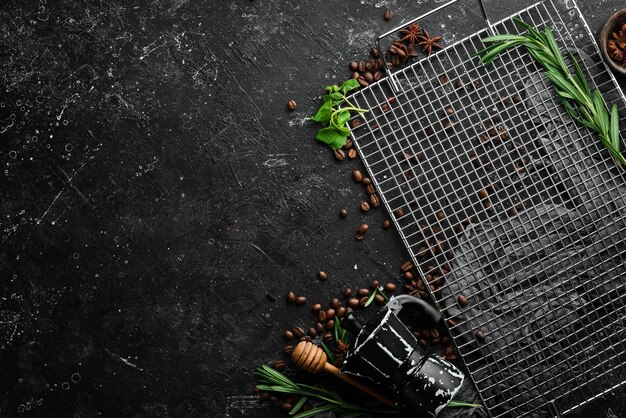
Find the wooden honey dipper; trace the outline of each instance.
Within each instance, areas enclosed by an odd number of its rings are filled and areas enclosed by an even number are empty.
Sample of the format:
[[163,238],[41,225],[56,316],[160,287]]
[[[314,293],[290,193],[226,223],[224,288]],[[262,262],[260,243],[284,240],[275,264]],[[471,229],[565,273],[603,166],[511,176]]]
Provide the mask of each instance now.
[[327,355],[321,348],[308,341],[301,341],[295,348],[292,354],[292,361],[300,368],[311,373],[318,373],[324,371],[335,376],[388,405],[395,406],[393,402],[386,396],[364,385],[355,379],[348,375],[340,373],[339,369],[333,365],[327,362]]

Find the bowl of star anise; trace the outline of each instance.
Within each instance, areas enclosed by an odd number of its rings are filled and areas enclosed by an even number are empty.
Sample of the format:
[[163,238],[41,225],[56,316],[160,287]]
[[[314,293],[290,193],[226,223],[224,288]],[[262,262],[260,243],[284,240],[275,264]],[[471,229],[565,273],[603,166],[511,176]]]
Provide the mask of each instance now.
[[616,71],[622,74],[626,75],[626,9],[622,9],[611,16],[602,29],[599,37],[601,49],[609,65]]

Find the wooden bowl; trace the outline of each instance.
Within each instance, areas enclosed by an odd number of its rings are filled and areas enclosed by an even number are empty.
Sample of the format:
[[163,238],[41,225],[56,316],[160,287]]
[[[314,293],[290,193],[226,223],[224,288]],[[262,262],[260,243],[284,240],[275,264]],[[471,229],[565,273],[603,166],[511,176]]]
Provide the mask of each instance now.
[[611,34],[618,31],[621,24],[626,22],[626,9],[622,9],[613,14],[607,21],[601,30],[599,37],[599,41],[600,47],[606,61],[612,69],[621,74],[626,75],[626,67],[613,60],[609,55],[607,49],[607,42],[610,38]]

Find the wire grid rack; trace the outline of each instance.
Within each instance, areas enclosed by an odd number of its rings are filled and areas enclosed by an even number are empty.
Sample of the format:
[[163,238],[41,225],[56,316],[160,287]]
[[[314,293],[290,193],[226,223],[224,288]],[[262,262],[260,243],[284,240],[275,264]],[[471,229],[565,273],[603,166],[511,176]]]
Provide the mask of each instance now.
[[[574,123],[552,92],[552,87],[539,68],[520,48],[509,50],[488,67],[478,63],[475,53],[484,47],[480,39],[490,34],[488,27],[393,74],[397,92],[388,77],[355,93],[351,98],[356,106],[367,109],[360,126],[351,128],[352,139],[426,286],[445,319],[459,352],[491,416],[561,416],[626,383],[626,369],[621,361],[626,353],[624,321],[626,309],[624,261],[626,228],[626,203],[623,198],[624,178],[592,132]],[[573,1],[547,1],[536,4],[491,26],[494,33],[521,33],[512,20],[515,16],[539,28],[550,26],[560,46],[580,52],[579,60],[591,86],[599,89],[607,103],[617,103],[623,127],[626,101],[615,80],[601,58],[591,32]],[[460,275],[457,254],[472,243],[490,243],[492,260],[484,249],[476,253],[473,264],[464,265]],[[502,250],[510,241],[520,241],[515,255]],[[460,305],[459,294],[467,298],[470,305]],[[539,159],[551,167],[532,166]],[[547,226],[544,215],[556,214]],[[476,336],[478,329],[486,334],[484,339]],[[471,229],[472,241],[464,238]]]

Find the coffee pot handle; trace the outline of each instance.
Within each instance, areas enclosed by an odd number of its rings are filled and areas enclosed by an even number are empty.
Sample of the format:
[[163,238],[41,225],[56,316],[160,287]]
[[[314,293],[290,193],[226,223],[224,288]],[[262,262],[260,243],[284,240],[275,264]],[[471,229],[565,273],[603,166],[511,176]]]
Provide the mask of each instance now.
[[[416,297],[409,295],[400,295],[393,298],[387,303],[386,308],[400,318],[411,318],[419,321],[429,328],[437,326],[442,320],[442,316],[439,311],[425,301]],[[403,313],[402,317],[398,316],[402,310]]]

